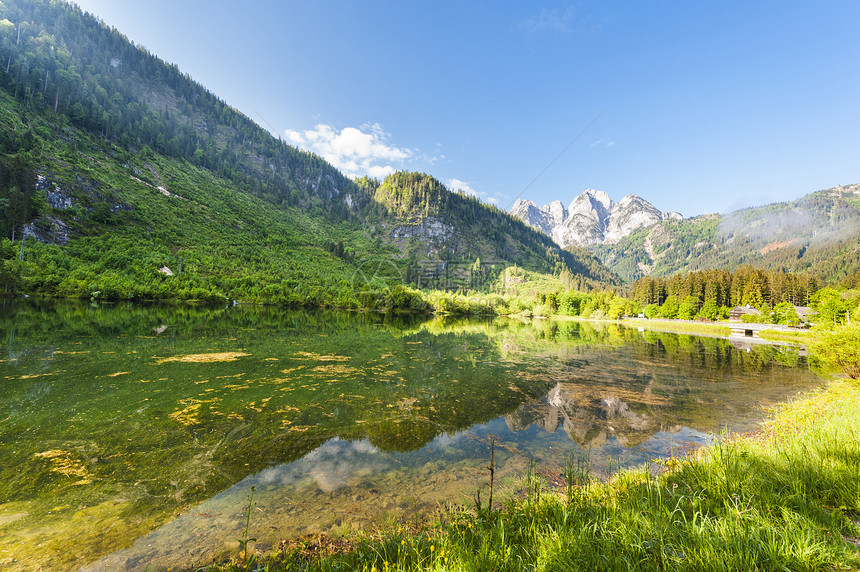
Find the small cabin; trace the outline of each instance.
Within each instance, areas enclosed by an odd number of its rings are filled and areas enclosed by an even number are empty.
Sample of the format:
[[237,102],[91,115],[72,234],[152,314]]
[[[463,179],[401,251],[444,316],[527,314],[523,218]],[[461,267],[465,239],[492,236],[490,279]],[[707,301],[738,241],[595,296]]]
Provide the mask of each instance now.
[[760,311],[756,309],[751,307],[749,304],[745,306],[739,306],[731,309],[729,315],[729,320],[741,320],[744,315],[761,315]]
[[812,317],[818,315],[818,312],[817,312],[811,308],[804,306],[795,306],[794,308],[799,317],[802,322],[809,322]]

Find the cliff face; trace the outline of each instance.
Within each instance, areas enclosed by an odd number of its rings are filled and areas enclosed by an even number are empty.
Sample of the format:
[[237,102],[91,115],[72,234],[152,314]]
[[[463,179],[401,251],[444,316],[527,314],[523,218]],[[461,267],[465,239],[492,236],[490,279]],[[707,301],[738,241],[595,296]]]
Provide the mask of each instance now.
[[635,195],[629,194],[615,204],[606,192],[590,189],[575,198],[566,210],[559,200],[539,208],[533,201],[517,200],[510,213],[519,218],[529,225],[552,237],[554,241],[563,247],[571,245],[582,246],[598,244],[613,244],[637,230],[667,219],[684,219],[680,214],[673,212],[669,213],[661,212],[647,201]]
[[604,192],[589,189],[574,199],[569,206],[567,218],[558,230],[554,233],[553,238],[563,246],[572,245],[581,246],[603,242],[613,203],[610,197]]
[[[511,211],[512,215],[520,219],[528,225],[540,231],[549,236],[552,236],[553,230],[563,222],[566,212],[560,201],[555,201],[549,205],[542,207],[538,207],[533,201],[525,201],[518,199],[515,203]],[[562,214],[560,220],[556,218],[555,214],[550,211],[551,206],[556,205],[561,208]]]

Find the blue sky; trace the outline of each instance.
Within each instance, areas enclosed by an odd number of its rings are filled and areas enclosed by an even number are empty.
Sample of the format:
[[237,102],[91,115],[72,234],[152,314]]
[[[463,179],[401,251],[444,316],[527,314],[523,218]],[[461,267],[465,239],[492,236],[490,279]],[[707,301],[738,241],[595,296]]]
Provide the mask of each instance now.
[[860,181],[860,45],[856,35],[860,1],[727,1],[717,2],[606,0],[571,2],[401,2],[327,0],[318,2],[189,0],[81,0],[77,3],[166,61],[171,62],[239,110],[288,141],[323,155],[349,175],[382,175],[396,169],[423,171],[507,210],[518,196],[542,204],[558,199],[566,204],[588,187],[604,190],[616,201],[628,193],[640,195],[662,210],[678,210],[685,217],[792,199],[819,189]]

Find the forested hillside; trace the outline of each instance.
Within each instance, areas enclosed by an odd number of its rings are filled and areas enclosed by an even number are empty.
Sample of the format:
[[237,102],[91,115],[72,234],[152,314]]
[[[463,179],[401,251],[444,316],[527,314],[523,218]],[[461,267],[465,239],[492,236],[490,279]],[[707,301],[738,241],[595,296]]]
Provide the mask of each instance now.
[[583,250],[573,252],[562,250],[548,237],[501,210],[484,204],[474,197],[450,191],[436,179],[426,174],[398,172],[381,181],[363,178],[357,182],[371,199],[365,221],[368,226],[382,220],[386,233],[395,243],[402,256],[408,260],[408,272],[411,282],[428,286],[443,284],[473,288],[490,282],[500,275],[506,266],[512,264],[550,274],[571,273],[576,276],[570,285],[579,289],[588,289],[599,284],[617,286],[621,284],[620,279],[600,264],[594,256]]
[[349,180],[320,157],[291,148],[168,63],[129,42],[122,34],[61,0],[1,0],[0,11],[0,229],[2,233],[0,281],[3,292],[119,299],[237,300],[288,304],[373,306],[397,284],[456,291],[490,289],[509,265],[564,278],[566,286],[586,290],[654,277],[718,268],[733,271],[745,265],[782,272],[806,272],[826,284],[860,271],[860,185],[815,192],[796,201],[730,213],[664,221],[630,235],[614,245],[560,250],[549,238],[498,209],[461,193],[452,193],[433,177],[419,173],[397,173],[382,180]]
[[[49,110],[68,119],[69,124],[118,143],[124,149],[145,152],[145,146],[167,157],[185,159],[239,185],[244,189],[275,203],[307,204],[311,196],[328,198],[348,190],[353,185],[340,173],[320,158],[286,145],[172,65],[128,41],[120,32],[81,12],[78,7],[59,0],[4,0],[0,5],[0,48],[6,71],[0,78],[3,87],[28,108],[40,111]],[[25,147],[34,137],[26,131],[17,137]]]
[[794,201],[736,211],[725,216],[707,215],[680,221],[664,221],[630,235],[614,245],[602,245],[592,249],[598,258],[629,282],[648,275],[665,277],[680,271],[688,272],[716,268],[734,270],[744,265],[751,265],[762,269],[810,273],[825,282],[835,282],[860,270],[860,185],[852,185],[815,192]]
[[[492,273],[514,264],[535,271],[573,276],[572,284],[584,288],[621,282],[590,255],[565,253],[515,219],[472,198],[454,194],[430,176],[402,173],[383,181],[351,181],[319,157],[288,146],[177,69],[128,41],[121,33],[60,0],[0,1],[0,58],[5,65],[0,77],[0,247],[2,292],[113,299],[164,299],[223,300],[350,307],[411,304],[396,284],[455,290],[489,284]],[[426,231],[433,240],[417,242]]]
[[[347,223],[326,226],[324,218],[307,216],[298,207],[273,208],[268,202],[238,189],[236,185],[186,161],[165,157],[153,151],[131,153],[96,136],[67,126],[63,117],[35,113],[19,106],[8,94],[0,93],[3,112],[0,122],[4,131],[21,132],[29,124],[39,151],[19,152],[10,160],[0,161],[7,178],[20,184],[9,188],[8,206],[19,205],[3,218],[8,233],[0,244],[3,267],[1,276],[3,292],[117,299],[156,299],[171,298],[216,301],[229,298],[296,304],[331,303],[339,284],[348,282],[354,272],[350,265],[319,247],[325,237],[346,235]],[[24,246],[9,239],[27,233]]]

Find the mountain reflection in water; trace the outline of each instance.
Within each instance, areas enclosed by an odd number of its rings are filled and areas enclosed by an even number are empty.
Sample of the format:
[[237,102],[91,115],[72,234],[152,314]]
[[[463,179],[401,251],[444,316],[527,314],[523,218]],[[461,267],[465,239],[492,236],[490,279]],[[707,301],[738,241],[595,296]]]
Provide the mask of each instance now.
[[762,415],[761,408],[819,382],[798,352],[764,345],[742,353],[723,340],[633,331],[619,327],[575,322],[398,318],[363,314],[287,312],[269,308],[206,309],[181,306],[116,306],[14,301],[0,316],[0,332],[8,343],[0,365],[5,390],[0,400],[0,562],[27,568],[140,569],[208,561],[217,551],[234,549],[244,525],[251,486],[256,487],[250,533],[263,547],[286,537],[423,517],[442,503],[472,505],[477,489],[486,486],[490,438],[496,439],[496,499],[513,494],[531,462],[547,473],[560,470],[573,457],[587,457],[594,475],[605,476],[611,469],[645,462],[690,443],[697,446],[723,430],[749,430]]

